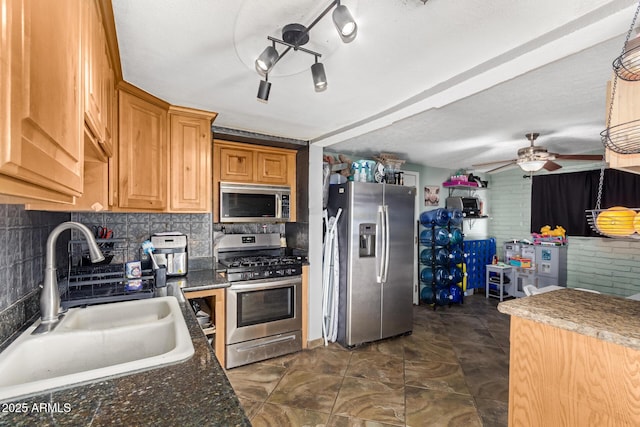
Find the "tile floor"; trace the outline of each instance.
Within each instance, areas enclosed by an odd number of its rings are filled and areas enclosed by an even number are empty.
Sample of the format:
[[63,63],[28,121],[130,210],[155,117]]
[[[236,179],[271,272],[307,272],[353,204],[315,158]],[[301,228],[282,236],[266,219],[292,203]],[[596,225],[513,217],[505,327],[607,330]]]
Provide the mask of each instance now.
[[362,426],[371,427],[400,426],[507,426],[509,348],[509,317],[496,311],[497,301],[477,294],[466,298],[463,305],[439,308],[435,311],[429,306],[414,306],[414,327],[412,335],[390,339],[347,350],[336,343],[226,371],[229,379],[254,427],[269,426],[333,426]]

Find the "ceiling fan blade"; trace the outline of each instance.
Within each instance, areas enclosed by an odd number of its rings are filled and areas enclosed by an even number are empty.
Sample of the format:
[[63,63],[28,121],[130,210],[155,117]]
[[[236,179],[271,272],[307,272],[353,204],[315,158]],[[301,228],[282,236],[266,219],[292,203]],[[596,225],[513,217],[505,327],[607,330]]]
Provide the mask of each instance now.
[[516,160],[513,160],[506,164],[493,169],[487,171],[486,173],[492,173],[497,172],[501,170],[505,169],[511,166],[516,164]]
[[559,164],[549,160],[544,164],[543,168],[548,171],[554,171],[560,169],[562,166]]
[[601,161],[603,157],[602,155],[590,155],[570,154],[553,154],[557,160],[576,160],[597,161]]
[[482,163],[474,164],[473,163],[472,167],[480,167],[492,165],[497,164],[511,163],[517,161],[517,159],[508,159],[510,160],[494,161]]

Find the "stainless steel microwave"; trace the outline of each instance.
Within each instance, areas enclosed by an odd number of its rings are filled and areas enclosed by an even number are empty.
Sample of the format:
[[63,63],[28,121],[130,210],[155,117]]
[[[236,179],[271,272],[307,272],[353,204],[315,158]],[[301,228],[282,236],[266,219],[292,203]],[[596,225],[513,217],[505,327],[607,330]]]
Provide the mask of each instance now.
[[254,184],[244,184],[221,182],[219,195],[220,209],[220,222],[288,222],[290,217],[290,187]]

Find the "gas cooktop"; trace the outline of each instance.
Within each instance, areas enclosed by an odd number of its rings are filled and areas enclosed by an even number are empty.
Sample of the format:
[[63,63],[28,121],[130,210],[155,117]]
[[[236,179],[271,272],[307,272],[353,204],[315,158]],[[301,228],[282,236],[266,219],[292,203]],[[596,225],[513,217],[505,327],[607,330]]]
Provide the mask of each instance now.
[[220,260],[221,264],[227,267],[227,279],[232,282],[236,281],[283,277],[293,276],[302,274],[302,263],[301,258],[292,256],[261,256],[246,256],[234,258],[227,260]]
[[251,267],[260,266],[276,266],[301,264],[301,261],[299,257],[289,256],[242,256],[244,257],[239,257],[226,261],[221,261],[222,264],[229,268]]

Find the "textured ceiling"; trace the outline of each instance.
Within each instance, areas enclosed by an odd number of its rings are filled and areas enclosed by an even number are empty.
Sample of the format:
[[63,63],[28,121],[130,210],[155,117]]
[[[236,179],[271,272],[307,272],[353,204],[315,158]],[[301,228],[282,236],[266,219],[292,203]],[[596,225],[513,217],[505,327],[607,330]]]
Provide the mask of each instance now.
[[611,62],[619,53],[638,2],[629,0],[495,0],[482,2],[434,0],[344,1],[359,24],[358,37],[347,45],[339,40],[329,14],[311,30],[308,48],[322,53],[329,85],[325,92],[314,93],[309,69],[314,57],[300,52],[290,52],[276,66],[268,78],[273,84],[268,104],[256,101],[259,77],[252,63],[268,43],[267,36],[281,37],[282,26],[294,22],[309,24],[330,1],[281,0],[276,3],[263,0],[226,1],[220,0],[112,0],[124,78],[131,83],[174,104],[219,112],[217,126],[310,141],[331,150],[363,155],[394,151],[411,163],[454,169],[485,161],[514,158],[517,149],[528,144],[524,133],[541,132],[537,143],[556,153],[602,152],[598,133],[604,128],[606,80],[611,76]]

